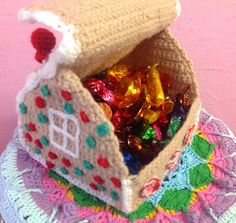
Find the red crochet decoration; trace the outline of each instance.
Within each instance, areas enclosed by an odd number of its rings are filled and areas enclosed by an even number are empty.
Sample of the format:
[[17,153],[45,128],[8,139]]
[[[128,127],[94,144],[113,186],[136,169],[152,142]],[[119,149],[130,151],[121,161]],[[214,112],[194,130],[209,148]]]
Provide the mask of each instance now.
[[109,167],[109,163],[108,163],[107,159],[101,156],[100,156],[98,160],[97,159],[97,163],[100,164],[98,165],[104,168],[108,168]]
[[32,33],[31,38],[31,42],[33,46],[37,51],[35,55],[35,59],[39,62],[41,63],[48,58],[49,55],[56,44],[56,39],[53,33],[48,30],[44,28],[38,28]]

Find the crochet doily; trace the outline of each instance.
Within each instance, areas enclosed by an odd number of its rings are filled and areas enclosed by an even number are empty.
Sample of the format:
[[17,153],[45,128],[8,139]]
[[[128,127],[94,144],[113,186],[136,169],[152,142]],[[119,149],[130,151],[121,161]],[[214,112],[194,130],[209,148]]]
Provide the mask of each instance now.
[[[80,189],[74,186],[53,171],[49,171],[40,164],[32,159],[27,153],[23,151],[16,133],[1,157],[0,163],[1,167],[0,176],[0,211],[2,216],[6,223],[48,223],[52,222],[73,223],[126,223],[130,222],[141,223],[182,223],[186,222],[191,223],[236,222],[236,139],[231,131],[219,120],[213,117],[203,110],[200,116],[198,129],[189,144],[184,148],[184,152],[175,154],[172,161],[168,164],[170,170],[161,184],[159,189],[150,197],[134,212],[128,215],[119,211]],[[179,154],[180,156],[179,162],[174,162]]]

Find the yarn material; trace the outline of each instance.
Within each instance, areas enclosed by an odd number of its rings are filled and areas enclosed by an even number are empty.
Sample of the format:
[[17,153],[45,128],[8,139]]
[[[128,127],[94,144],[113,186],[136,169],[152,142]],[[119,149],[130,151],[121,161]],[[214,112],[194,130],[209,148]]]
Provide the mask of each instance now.
[[[235,207],[236,197],[234,193],[234,180],[231,175],[236,172],[234,168],[235,162],[234,155],[236,147],[236,140],[231,131],[218,120],[210,116],[203,110],[199,123],[200,137],[204,135],[204,139],[214,146],[213,156],[209,159],[202,159],[194,152],[191,145],[185,148],[186,153],[182,154],[182,164],[178,163],[175,169],[168,174],[159,191],[164,187],[168,190],[178,190],[183,187],[188,188],[188,182],[183,177],[179,178],[179,174],[183,176],[181,172],[183,164],[185,172],[194,168],[203,163],[209,163],[213,166],[211,173],[215,180],[206,187],[194,192],[187,212],[166,212],[159,206],[160,202],[155,205],[151,202],[151,198],[147,200],[134,212],[128,215],[121,212],[113,208],[106,212],[106,203],[78,188],[72,185],[65,179],[51,171],[47,172],[45,168],[35,161],[26,153],[22,149],[17,137],[13,139],[8,148],[1,157],[0,165],[1,167],[0,176],[4,175],[4,179],[0,177],[0,186],[6,183],[13,175],[23,171],[27,168],[33,170],[21,176],[24,181],[23,186],[28,189],[35,188],[39,188],[45,193],[30,193],[31,201],[30,206],[27,206],[25,196],[21,203],[12,200],[15,207],[21,207],[19,210],[20,214],[10,209],[7,210],[6,199],[2,199],[3,190],[0,191],[0,211],[6,222],[11,222],[10,219],[19,219],[20,216],[26,216],[31,215],[27,218],[13,222],[45,222],[49,219],[55,205],[62,205],[63,208],[56,214],[55,222],[61,222],[65,221],[69,223],[75,220],[80,221],[87,219],[92,223],[99,222],[98,219],[103,219],[102,223],[115,222],[119,223],[136,222],[149,223],[162,221],[166,222],[170,222],[174,219],[180,223],[189,222],[197,223],[200,222],[217,222],[221,223],[225,222],[234,223],[236,211]],[[173,198],[170,203],[164,202],[176,209],[178,205],[172,205]],[[75,195],[78,207],[72,202]],[[158,190],[152,199],[160,200],[157,196]],[[16,194],[23,193],[18,190]],[[187,185],[181,183],[185,181]],[[15,190],[12,186],[10,190]],[[5,217],[10,214],[11,217]],[[220,189],[217,185],[221,185]],[[23,209],[27,209],[24,213]],[[15,218],[11,216],[15,214]],[[35,205],[32,209],[32,204]],[[166,209],[168,207],[163,205]],[[165,197],[160,195],[161,198]]]
[[[173,152],[171,148],[175,149],[181,146],[183,136],[190,124],[196,121],[199,107],[198,92],[195,77],[188,59],[175,41],[166,30],[160,33],[165,28],[173,21],[177,14],[175,0],[159,0],[158,4],[152,1],[148,3],[144,1],[103,1],[99,3],[99,11],[95,2],[89,1],[84,4],[80,4],[75,0],[69,0],[66,5],[56,0],[44,5],[38,4],[29,8],[29,11],[22,12],[23,19],[40,22],[62,32],[68,38],[68,46],[63,39],[58,50],[49,55],[48,60],[43,64],[43,68],[33,75],[35,80],[28,81],[26,86],[19,95],[18,101],[26,100],[30,110],[29,115],[25,118],[19,118],[19,126],[29,119],[36,121],[34,113],[37,109],[33,107],[30,95],[37,91],[39,93],[39,85],[48,86],[52,96],[42,100],[47,100],[44,116],[39,115],[38,119],[40,132],[33,136],[38,139],[42,135],[49,136],[50,145],[55,153],[60,150],[57,155],[62,156],[64,152],[67,159],[77,158],[74,152],[78,152],[78,147],[76,138],[72,138],[66,133],[63,138],[56,128],[48,130],[48,116],[47,112],[48,106],[78,117],[79,108],[83,108],[90,121],[88,127],[81,126],[86,129],[83,133],[79,152],[87,157],[81,159],[86,159],[96,168],[97,164],[101,167],[98,173],[106,177],[108,168],[113,170],[112,177],[121,178],[128,178],[128,171],[119,150],[118,140],[113,133],[114,129],[109,122],[106,126],[100,127],[101,123],[107,122],[100,108],[96,105],[90,95],[84,90],[76,76],[82,77],[108,67],[121,59],[133,62],[135,60],[138,65],[142,65],[140,55],[147,55],[142,53],[142,49],[150,49],[150,54],[144,59],[144,63],[160,63],[160,68],[176,75],[175,80],[179,89],[182,82],[193,86],[191,94],[195,100],[188,119],[178,135],[179,141],[171,145],[160,156],[161,163],[155,161],[143,171],[133,181],[130,187],[133,191],[129,209],[133,209],[144,200],[139,198],[139,191],[142,183],[147,181],[153,176],[155,167],[159,166],[157,176],[164,177],[166,163]],[[98,126],[95,139],[98,145],[98,154],[93,150],[95,155],[91,155],[91,151],[85,149],[84,140],[88,133],[94,134],[91,124]],[[111,29],[107,30],[107,27],[101,27],[111,20],[110,15],[113,16],[114,27],[125,29],[125,34],[119,31],[119,37]],[[89,39],[87,33],[91,33],[89,24],[97,24],[99,30],[104,30],[104,36],[94,34]],[[61,95],[66,101],[61,109],[58,87],[71,93],[72,98]],[[44,165],[48,155],[45,147],[41,154],[35,158]],[[72,70],[60,69],[56,75],[55,71],[59,62],[60,64],[73,65]],[[87,3],[91,8],[92,12],[99,15],[89,16],[87,14],[79,19],[75,18],[90,9],[86,7]],[[47,162],[51,168],[53,167],[60,172],[59,160]],[[122,202],[127,199],[126,194],[121,191],[118,196],[123,197],[117,207],[121,208]],[[83,178],[83,183],[89,185],[91,178],[90,173]],[[73,170],[68,176],[75,182],[77,178]],[[34,148],[28,142],[27,149],[33,156]],[[98,19],[101,14],[109,17],[102,22]],[[98,159],[100,154],[106,154],[106,161]],[[43,109],[45,105],[42,101],[35,105]],[[111,192],[113,185],[110,181],[106,187]],[[109,12],[113,11],[116,13],[101,13],[108,6]],[[105,196],[108,203],[109,192],[100,196]],[[124,4],[131,13],[123,10]],[[29,98],[25,97],[30,88]],[[131,19],[126,14],[131,15],[135,19]],[[117,53],[117,46],[122,48]],[[52,12],[60,17],[54,17]],[[78,162],[74,159],[72,165]],[[64,24],[74,25],[68,27]],[[82,10],[84,6],[88,10]],[[172,57],[177,58],[173,62]],[[113,147],[112,151],[107,147]],[[148,43],[144,40],[149,38]],[[48,22],[44,20],[49,17]],[[23,137],[20,130],[20,137]],[[159,56],[155,54],[161,52]],[[56,78],[58,82],[53,82]],[[86,119],[82,122],[87,123]]]
[[[55,114],[62,117],[56,117],[59,127],[55,129],[56,123],[52,125],[51,112],[53,109],[44,108],[41,112],[45,117],[45,123],[40,119],[35,118],[34,114],[38,110],[32,104],[30,97],[27,97],[27,104],[31,104],[28,117],[20,117],[19,123],[39,122],[40,132],[35,133],[34,137],[38,138],[43,135],[48,136],[49,141],[54,153],[61,156],[65,153],[78,159],[74,152],[79,152],[84,155],[86,160],[89,160],[96,169],[97,164],[101,167],[100,170],[106,179],[106,169],[112,168],[113,172],[112,176],[119,179],[128,177],[128,171],[123,161],[123,157],[119,149],[119,143],[117,138],[114,134],[114,128],[110,122],[104,116],[101,108],[95,102],[87,90],[83,88],[79,79],[71,70],[60,70],[56,79],[45,80],[41,80],[40,84],[31,94],[41,94],[40,87],[46,85],[51,94],[47,98],[43,98],[48,105],[55,107],[57,112],[65,113],[63,106],[66,102],[72,104],[74,112],[73,116],[80,122],[80,126],[75,128],[81,129],[81,142],[70,134],[64,134],[70,131],[73,133],[73,126],[69,129],[65,131],[59,131],[61,118],[65,119],[64,115]],[[158,175],[161,179],[166,171],[165,167],[169,159],[176,149],[182,147],[182,140],[188,127],[195,123],[198,115],[199,101],[197,98],[194,102],[187,119],[183,126],[177,134],[178,141],[174,140],[165,148],[165,151],[159,154],[159,160],[155,160],[142,171],[142,169],[136,178],[132,178],[132,184],[130,187],[132,191],[132,196],[126,206],[127,210],[134,209],[144,200],[139,197],[139,192],[143,184],[149,180],[154,175]],[[173,63],[184,64],[186,60],[186,71],[180,70],[172,71],[178,74],[183,72],[193,77],[187,81],[194,86],[194,75],[184,53],[179,48],[177,44],[167,31],[155,35],[151,40],[140,45],[127,59],[132,65],[133,61],[142,61],[138,58],[144,47],[148,44],[147,48],[153,49],[152,45],[162,41],[166,41],[168,48],[173,55],[177,53],[176,51],[171,51],[173,45],[177,47],[182,53],[178,61],[176,59]],[[88,135],[93,135],[97,145],[95,150],[93,150],[93,156],[87,148],[85,140]],[[105,164],[104,166],[97,162],[101,154],[109,154],[106,158],[109,165]],[[68,102],[61,95],[61,89],[70,93],[73,98]],[[42,160],[47,158],[47,150],[35,158],[42,163],[46,162]],[[69,170],[67,177],[72,177],[73,182],[77,181],[77,177],[73,170]],[[121,206],[127,199],[125,194],[120,191],[121,201],[117,207]],[[90,183],[90,174],[80,180],[87,185]],[[59,161],[52,162],[60,174],[60,165]],[[113,185],[111,181],[109,185],[104,186],[111,192],[113,189]],[[166,70],[168,65],[164,65],[161,60],[165,62],[166,58],[158,57],[161,58],[160,62]],[[106,203],[110,197],[107,190],[106,199]],[[28,149],[29,152],[34,153],[34,148]],[[81,165],[81,158],[79,162],[79,168],[83,169]],[[160,48],[161,51],[165,51],[163,45]],[[76,160],[74,160],[73,166],[77,166]],[[153,60],[154,56],[150,55],[149,59]],[[60,94],[60,100],[54,100],[59,96]],[[158,173],[152,171],[157,168]],[[107,123],[108,129],[106,125],[102,126],[103,123]],[[102,194],[98,195],[102,199]],[[64,139],[65,135],[68,142]],[[108,149],[112,146],[113,150]],[[173,66],[181,68],[182,66]],[[64,152],[58,152],[58,149]],[[44,125],[40,125],[41,121]],[[176,80],[176,83],[181,82]],[[67,159],[72,159],[66,156]]]

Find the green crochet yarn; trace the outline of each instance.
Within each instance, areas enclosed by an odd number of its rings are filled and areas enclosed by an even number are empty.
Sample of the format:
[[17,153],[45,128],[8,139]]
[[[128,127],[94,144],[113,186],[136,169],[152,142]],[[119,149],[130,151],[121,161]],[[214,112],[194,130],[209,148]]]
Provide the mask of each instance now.
[[70,184],[69,181],[59,175],[55,172],[51,170],[48,171],[48,176],[51,177],[57,181],[65,185],[69,185]]
[[37,147],[35,147],[34,150],[35,154],[39,155],[40,153],[41,155],[41,150]]
[[65,102],[64,105],[64,109],[66,113],[70,114],[74,114],[74,109],[71,103],[67,102]]
[[157,212],[157,210],[152,204],[148,202],[145,202],[143,203],[133,212],[129,214],[128,215],[129,220],[132,222],[136,221],[138,219],[144,219],[149,215],[154,212]]
[[81,170],[77,167],[74,168],[74,174],[75,172],[76,176],[84,176],[84,174],[82,170]]
[[192,143],[191,148],[197,155],[203,159],[207,160],[212,153],[214,149],[216,146],[217,145],[213,144],[210,143],[202,137],[198,135],[195,135]]
[[96,142],[93,136],[88,136],[85,140],[86,142],[86,146],[90,149],[94,149],[96,146]]
[[24,129],[29,132],[30,130],[28,125],[26,124],[24,124]]
[[20,103],[22,104],[19,104],[19,112],[22,114],[26,114],[27,112],[27,108],[25,104],[24,103]]
[[45,97],[49,96],[50,94],[50,92],[47,86],[46,85],[42,85],[44,86],[41,86],[40,90],[42,95]]
[[43,124],[46,124],[48,121],[47,115],[46,117],[43,113],[39,113],[37,116],[39,122]]
[[92,170],[94,167],[89,161],[85,160],[83,160],[83,167],[88,170]]
[[73,193],[75,201],[78,205],[85,206],[89,207],[94,206],[106,207],[106,203],[100,200],[100,199],[93,196],[87,193],[83,190],[75,186],[71,188],[71,192]]
[[107,123],[103,123],[101,124],[96,126],[96,134],[101,137],[102,137],[106,136],[109,132],[109,130],[110,132],[109,127]]
[[185,189],[180,190],[174,189],[168,189],[170,190],[166,190],[161,199],[159,203],[160,206],[165,210],[170,210],[187,212],[192,196],[192,191]]
[[42,136],[40,139],[41,144],[44,146],[48,146],[49,144],[49,142],[46,136]]
[[190,185],[192,185],[195,189],[199,188],[203,186],[205,186],[212,182],[213,182],[214,179],[213,178],[212,173],[210,169],[206,163],[202,164],[200,164],[197,166],[193,168],[189,169],[189,175]]
[[61,173],[66,175],[67,173],[68,175],[68,171],[65,167],[61,167],[60,169]]
[[116,201],[119,201],[120,200],[119,196],[116,192],[112,191],[110,194],[111,198]]

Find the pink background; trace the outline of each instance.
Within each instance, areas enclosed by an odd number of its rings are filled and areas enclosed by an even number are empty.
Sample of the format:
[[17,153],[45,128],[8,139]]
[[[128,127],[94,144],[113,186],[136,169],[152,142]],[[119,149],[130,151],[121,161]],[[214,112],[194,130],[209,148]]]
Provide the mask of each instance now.
[[[236,42],[236,0],[223,0],[225,1],[213,0],[202,1],[196,0],[182,0],[182,15],[172,27],[174,33],[193,61],[200,87],[202,101],[203,105],[209,112],[223,120],[235,133],[236,131],[236,103],[235,96],[236,68],[235,64]],[[1,0],[0,9],[0,28],[1,32],[0,37],[0,152],[2,151],[11,137],[13,131],[16,126],[17,120],[15,109],[15,96],[24,83],[27,75],[40,65],[33,60],[34,52],[30,44],[29,38],[32,31],[32,26],[25,24],[20,24],[17,20],[17,11],[34,0]]]

